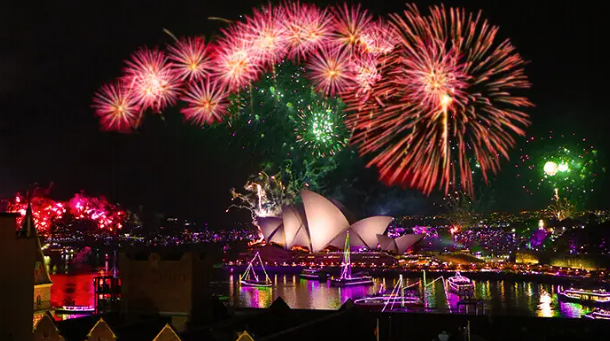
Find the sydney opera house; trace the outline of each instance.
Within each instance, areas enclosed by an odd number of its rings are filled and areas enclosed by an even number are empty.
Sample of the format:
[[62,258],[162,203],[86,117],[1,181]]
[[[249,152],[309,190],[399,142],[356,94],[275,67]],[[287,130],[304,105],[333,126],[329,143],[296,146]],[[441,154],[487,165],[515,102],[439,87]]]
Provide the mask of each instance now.
[[423,238],[423,235],[407,235],[396,238],[387,237],[384,233],[393,218],[385,216],[375,216],[355,221],[352,216],[343,206],[309,190],[302,190],[301,194],[302,204],[282,208],[282,217],[265,217],[257,219],[266,243],[275,243],[281,245],[287,250],[291,250],[296,247],[306,249],[312,252],[319,252],[332,247],[340,249],[344,247],[347,233],[349,232],[351,248],[366,248],[370,250],[381,249],[399,254],[403,253]]

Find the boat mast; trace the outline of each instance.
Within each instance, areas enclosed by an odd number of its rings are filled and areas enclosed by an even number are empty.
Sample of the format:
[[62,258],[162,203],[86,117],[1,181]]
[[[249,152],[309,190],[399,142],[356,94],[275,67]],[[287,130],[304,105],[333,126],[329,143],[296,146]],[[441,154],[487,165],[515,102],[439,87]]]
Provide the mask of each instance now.
[[342,266],[344,266],[343,267],[340,279],[350,279],[352,278],[351,273],[351,269],[350,250],[349,235],[349,231],[347,231],[346,234],[346,239],[344,249],[344,258]]

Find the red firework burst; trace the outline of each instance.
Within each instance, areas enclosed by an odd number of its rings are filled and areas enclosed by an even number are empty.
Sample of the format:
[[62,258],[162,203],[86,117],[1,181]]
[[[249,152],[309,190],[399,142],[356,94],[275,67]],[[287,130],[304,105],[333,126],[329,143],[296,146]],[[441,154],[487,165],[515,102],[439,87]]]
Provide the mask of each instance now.
[[288,56],[292,59],[304,59],[307,55],[320,48],[326,45],[332,36],[332,23],[334,19],[331,13],[326,9],[320,9],[314,5],[306,4],[301,4],[297,2],[284,4],[284,8],[285,19],[283,23],[286,34],[289,49]]
[[120,131],[125,132],[135,127],[137,121],[137,117],[140,109],[137,101],[122,81],[119,81],[111,84],[105,85],[95,94],[93,107],[95,108],[95,114],[100,117],[100,121],[103,129],[111,131]]
[[246,17],[246,23],[243,30],[243,37],[246,41],[246,45],[250,46],[250,53],[254,54],[256,59],[260,60],[264,65],[271,65],[284,56],[288,46],[288,41],[284,23],[285,11],[280,7],[275,8],[269,4],[258,10],[254,10],[252,16]]
[[[436,187],[442,188],[446,193],[458,184],[472,195],[473,187],[471,162],[477,162],[486,181],[488,171],[497,172],[500,166],[500,154],[507,158],[507,150],[515,144],[511,133],[523,135],[523,128],[529,124],[528,116],[523,109],[532,105],[526,98],[510,94],[514,90],[529,88],[529,83],[523,69],[524,63],[508,40],[496,44],[497,29],[478,17],[467,16],[464,10],[451,9],[447,11],[444,7],[433,7],[429,16],[422,16],[415,6],[410,6],[403,16],[392,15],[393,24],[401,38],[395,52],[383,59],[383,80],[374,87],[374,95],[366,107],[369,114],[354,115],[350,123],[356,127],[355,141],[360,143],[360,153],[376,153],[370,164],[379,167],[381,177],[390,183],[403,184],[420,189],[428,194]],[[352,109],[363,111],[361,106]]]
[[142,48],[132,56],[132,59],[126,62],[127,66],[125,70],[126,74],[125,79],[142,109],[143,110],[150,108],[157,111],[161,111],[169,104],[174,104],[180,89],[180,83],[178,75],[175,71],[172,64],[168,62],[167,58],[164,53],[156,49]]
[[245,26],[241,24],[226,31],[223,40],[219,43],[218,50],[215,60],[215,71],[214,76],[225,86],[231,91],[235,91],[253,82],[258,76],[261,68],[260,61],[252,51],[252,45],[245,37]]
[[174,69],[177,75],[181,80],[196,81],[205,77],[209,74],[211,67],[210,62],[210,58],[206,43],[203,37],[197,37],[195,38],[188,38],[177,41],[174,46],[170,46],[168,47],[170,59],[174,61]]
[[368,25],[372,20],[372,16],[368,14],[367,10],[361,9],[360,5],[350,6],[345,3],[343,5],[334,8],[335,13],[334,18],[335,41],[340,45],[352,48],[359,44],[363,33]]
[[218,121],[222,121],[222,117],[227,113],[229,103],[226,91],[215,82],[209,80],[205,80],[197,84],[193,84],[182,99],[189,104],[188,107],[181,109],[186,118],[194,123],[199,125],[210,124]]
[[316,86],[317,90],[322,92],[331,96],[339,94],[345,90],[352,78],[350,67],[350,60],[349,53],[344,49],[324,49],[312,56],[311,60],[308,65],[310,73],[310,77]]

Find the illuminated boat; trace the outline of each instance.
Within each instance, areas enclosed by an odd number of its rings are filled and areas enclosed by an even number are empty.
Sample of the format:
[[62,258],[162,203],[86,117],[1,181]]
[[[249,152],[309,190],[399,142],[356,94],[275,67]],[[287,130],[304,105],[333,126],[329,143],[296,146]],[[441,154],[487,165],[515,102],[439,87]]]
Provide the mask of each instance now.
[[60,307],[62,308],[56,308],[55,311],[56,314],[67,314],[71,315],[84,314],[93,314],[95,311],[95,307],[93,306],[75,305],[66,306],[68,305],[64,306]]
[[320,269],[303,269],[299,275],[300,278],[311,280],[318,280],[325,277],[325,273]]
[[340,277],[331,279],[331,286],[345,287],[346,286],[369,285],[373,285],[373,280],[371,276],[365,275],[352,275],[351,266],[350,254],[349,231],[347,231],[346,236],[346,240],[344,250],[344,257],[343,262],[341,266],[342,268]]
[[593,319],[597,319],[610,320],[610,311],[608,311],[600,309],[595,309],[595,310],[585,315],[584,314],[584,318]]
[[[250,262],[244,273],[240,278],[240,282],[242,286],[251,287],[272,287],[272,282],[267,274],[265,269],[261,258],[259,253],[257,252],[253,259]],[[261,267],[264,277],[257,274],[255,270],[253,265],[257,259]]]
[[558,293],[559,298],[566,301],[570,301],[583,303],[602,304],[610,304],[610,294],[603,289],[595,290],[575,289],[559,290]]
[[448,278],[447,281],[450,290],[456,293],[460,294],[474,291],[474,285],[470,279],[461,275],[459,272],[456,272],[456,275]]
[[[378,293],[365,297],[357,299],[354,302],[356,305],[369,310],[385,312],[386,311],[406,311],[415,306],[422,306],[423,302],[414,291],[407,291],[408,287],[403,286],[403,278],[401,274],[400,276],[398,284],[390,293],[384,292],[382,288]],[[418,285],[419,282],[412,285],[410,286]]]
[[399,306],[419,306],[423,305],[422,301],[419,297],[415,296],[406,296],[385,295],[381,296],[376,296],[366,297],[354,300],[355,304],[366,308],[377,309],[383,309],[386,305]]
[[399,283],[398,286],[393,289],[391,293],[384,292],[381,290],[377,293],[372,295],[354,300],[354,303],[359,306],[371,310],[379,310],[384,311],[387,309],[391,310],[395,307],[403,308],[410,306],[419,306],[423,305],[422,300],[412,292],[406,292],[403,283],[402,275],[400,275]]

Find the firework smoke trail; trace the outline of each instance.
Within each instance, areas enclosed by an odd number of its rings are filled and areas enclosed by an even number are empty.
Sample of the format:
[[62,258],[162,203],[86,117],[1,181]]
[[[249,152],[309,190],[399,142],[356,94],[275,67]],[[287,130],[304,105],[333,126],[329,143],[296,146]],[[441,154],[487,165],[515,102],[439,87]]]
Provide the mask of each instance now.
[[228,111],[229,102],[226,91],[216,82],[209,80],[205,80],[197,84],[192,84],[190,88],[182,99],[189,105],[181,109],[181,113],[183,113],[187,119],[198,125],[209,124],[216,122],[221,121],[223,117]]
[[508,40],[496,44],[497,27],[492,27],[479,16],[466,15],[464,10],[433,7],[429,16],[422,16],[415,6],[409,6],[403,16],[391,15],[392,23],[401,40],[394,51],[383,59],[382,81],[374,88],[374,99],[366,106],[354,107],[362,113],[349,123],[357,127],[354,139],[360,146],[361,154],[376,153],[370,164],[379,167],[381,177],[391,184],[397,183],[418,188],[428,195],[436,186],[447,192],[458,183],[469,194],[473,193],[471,158],[478,162],[485,180],[489,171],[496,173],[499,169],[501,156],[508,157],[507,152],[515,143],[512,134],[523,135],[523,128],[529,124],[528,117],[522,110],[532,105],[526,98],[512,95],[511,91],[529,88],[529,83],[523,69],[524,63]]
[[104,130],[125,132],[130,130],[135,127],[137,118],[140,108],[135,98],[123,82],[119,81],[111,84],[105,85],[95,94],[93,106],[95,110],[95,114],[100,117],[101,126]]

